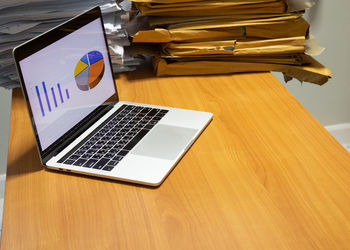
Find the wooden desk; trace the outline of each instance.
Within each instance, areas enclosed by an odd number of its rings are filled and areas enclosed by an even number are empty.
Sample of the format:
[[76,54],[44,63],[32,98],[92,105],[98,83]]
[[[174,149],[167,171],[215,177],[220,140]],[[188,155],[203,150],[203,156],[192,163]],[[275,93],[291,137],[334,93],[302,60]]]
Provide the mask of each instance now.
[[208,111],[214,113],[214,119],[183,159],[159,188],[151,188],[118,182],[45,170],[40,164],[22,95],[17,90],[13,92],[12,113],[1,249],[84,249],[268,249],[350,249],[350,155],[295,99],[270,73],[226,75],[222,76],[156,78],[139,73],[130,73],[117,79],[121,100],[132,101]]

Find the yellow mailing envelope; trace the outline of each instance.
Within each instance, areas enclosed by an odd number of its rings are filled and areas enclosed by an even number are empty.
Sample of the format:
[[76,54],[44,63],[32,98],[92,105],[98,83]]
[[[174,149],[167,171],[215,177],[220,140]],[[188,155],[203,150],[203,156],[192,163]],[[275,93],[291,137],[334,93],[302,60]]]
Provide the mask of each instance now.
[[225,31],[207,30],[177,30],[171,31],[164,29],[158,29],[152,30],[140,31],[133,36],[133,43],[164,43],[176,41],[177,42],[188,42],[203,41],[226,40],[230,40],[240,38],[245,38],[245,29],[242,27],[235,27],[231,29],[226,29]]
[[162,50],[165,55],[178,56],[201,55],[216,55],[241,56],[274,55],[278,55],[302,53],[305,53],[305,39],[304,35],[299,37],[281,38],[276,39],[236,41],[237,40],[217,41],[187,43],[167,43],[162,45]]
[[287,6],[284,1],[277,0],[265,3],[250,4],[236,5],[220,4],[210,5],[203,5],[199,4],[196,6],[176,7],[172,8],[149,8],[146,4],[140,3],[136,3],[136,7],[144,14],[151,16],[214,16],[221,15],[244,14],[251,14],[274,13],[287,13]]
[[308,65],[299,66],[295,66],[279,64],[255,63],[241,62],[217,61],[205,61],[183,62],[167,63],[166,60],[159,58],[155,58],[153,64],[157,76],[176,75],[197,75],[220,74],[248,72],[274,71],[287,73],[286,74],[299,80],[322,85],[327,82],[332,75],[329,69],[328,69],[311,57],[310,56]]

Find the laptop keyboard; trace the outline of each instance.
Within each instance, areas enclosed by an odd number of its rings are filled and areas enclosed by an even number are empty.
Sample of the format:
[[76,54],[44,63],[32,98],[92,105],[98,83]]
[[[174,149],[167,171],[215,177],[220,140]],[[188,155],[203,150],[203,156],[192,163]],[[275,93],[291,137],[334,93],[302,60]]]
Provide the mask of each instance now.
[[130,151],[162,118],[168,111],[167,110],[130,105],[123,105],[102,124],[97,128],[93,132],[58,161],[60,163],[108,171],[111,171]]

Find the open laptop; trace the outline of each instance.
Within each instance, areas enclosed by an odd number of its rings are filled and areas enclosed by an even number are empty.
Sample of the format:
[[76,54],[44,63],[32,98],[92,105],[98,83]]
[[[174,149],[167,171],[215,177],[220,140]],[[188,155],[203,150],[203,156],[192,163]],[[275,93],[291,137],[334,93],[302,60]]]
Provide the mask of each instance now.
[[96,7],[35,38],[15,48],[13,52],[21,82],[21,85],[26,102],[42,163],[47,168],[155,186],[160,185],[176,164],[212,119],[211,113],[119,101],[111,64],[100,8]]

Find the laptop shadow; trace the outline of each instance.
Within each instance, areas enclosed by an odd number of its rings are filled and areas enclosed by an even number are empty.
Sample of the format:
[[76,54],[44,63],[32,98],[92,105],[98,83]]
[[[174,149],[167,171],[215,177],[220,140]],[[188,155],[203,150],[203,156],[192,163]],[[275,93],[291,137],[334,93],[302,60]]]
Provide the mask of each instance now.
[[34,144],[32,147],[31,147],[20,155],[18,155],[12,162],[9,158],[7,169],[7,177],[19,175],[36,172],[44,170],[46,168],[41,164],[38,153],[37,149]]
[[118,184],[118,185],[122,185],[135,186],[141,188],[151,189],[155,189],[158,187],[149,186],[121,181],[117,180],[108,179],[100,177],[90,176],[82,174],[70,172],[66,172],[55,170],[49,169],[42,165],[39,158],[37,149],[34,144],[29,150],[18,156],[17,156],[15,160],[8,162],[7,173],[7,177],[9,178],[22,175],[39,172],[40,171],[44,171],[48,174],[64,175],[68,177],[89,179],[92,181],[99,181]]

